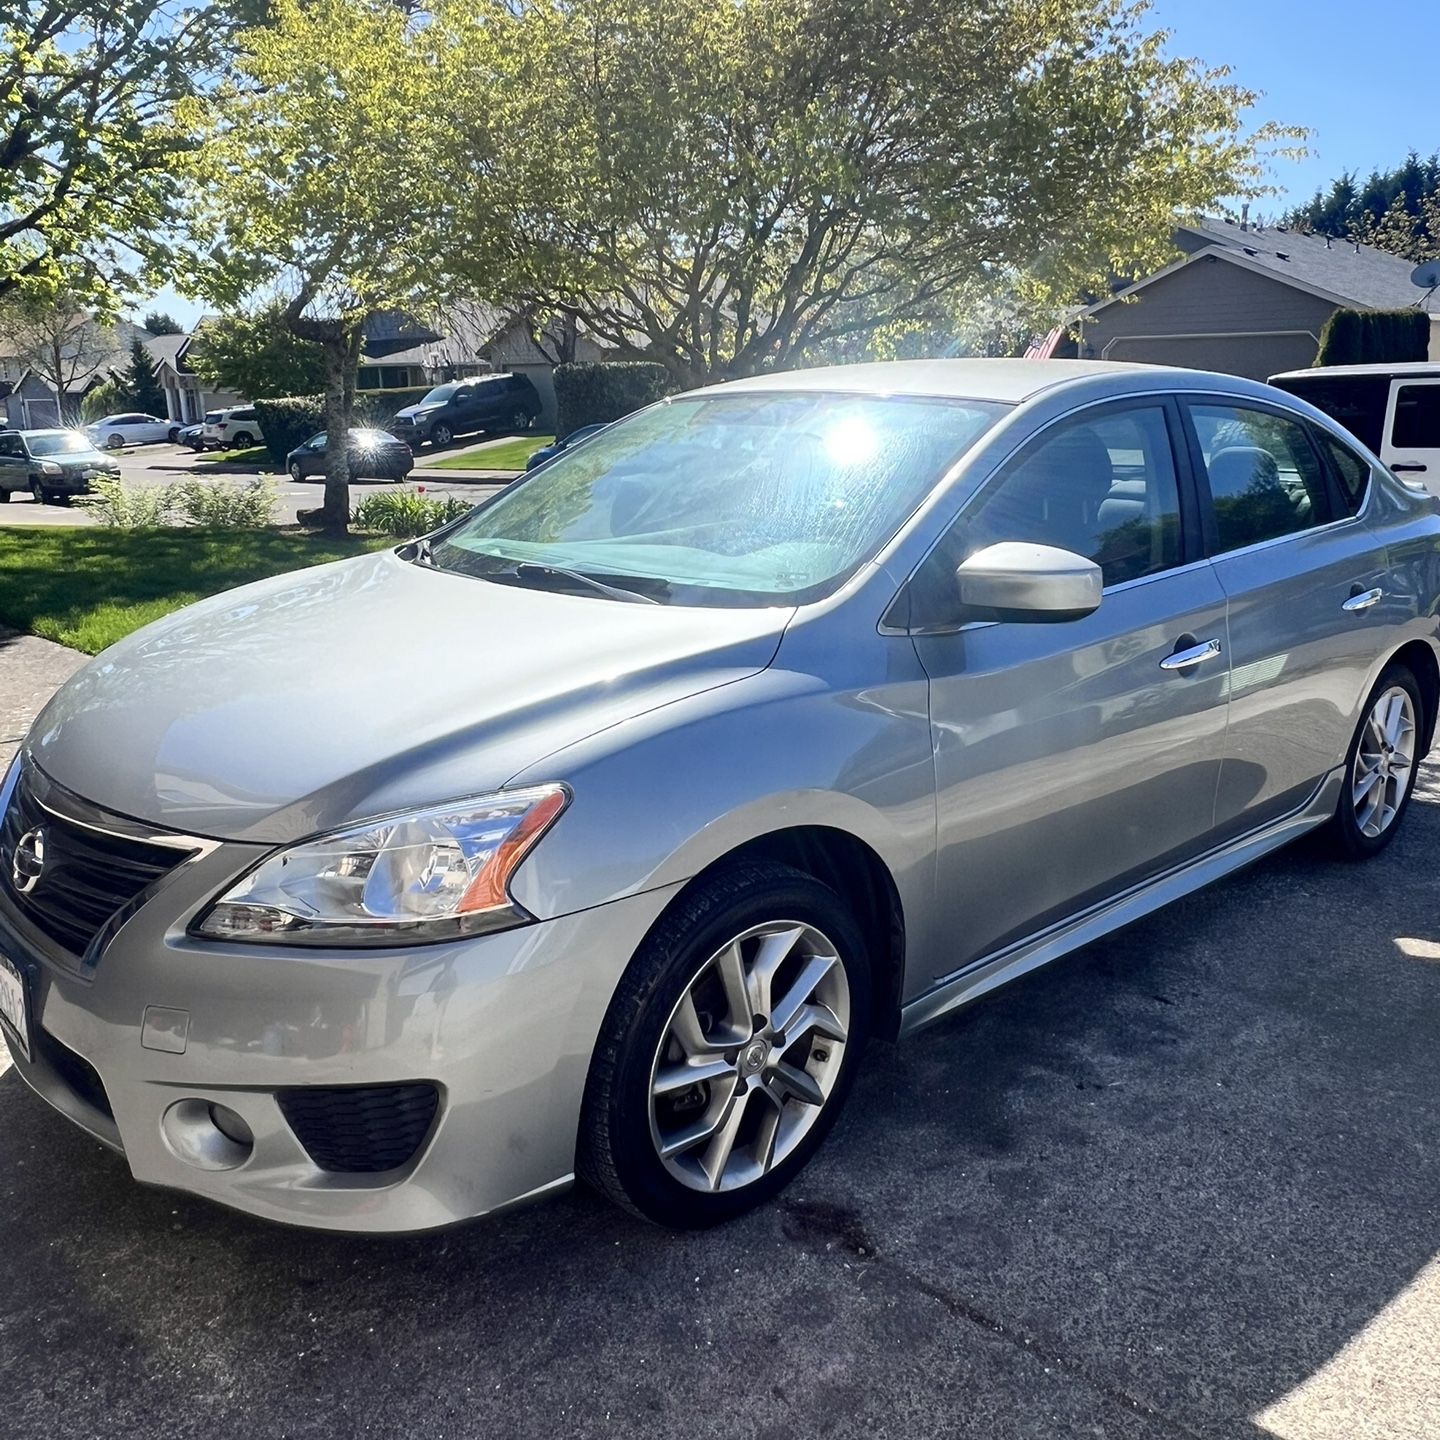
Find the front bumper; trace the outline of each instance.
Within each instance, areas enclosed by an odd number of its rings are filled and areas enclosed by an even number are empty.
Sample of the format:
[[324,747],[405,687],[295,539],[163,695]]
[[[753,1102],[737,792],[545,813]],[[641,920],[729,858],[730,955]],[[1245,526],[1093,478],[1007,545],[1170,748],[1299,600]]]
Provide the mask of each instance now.
[[[309,949],[199,942],[185,935],[190,918],[266,847],[227,844],[209,849],[177,867],[98,952],[81,961],[41,934],[0,885],[0,948],[26,972],[31,1018],[31,1059],[10,1045],[16,1068],[33,1090],[90,1133],[124,1154],[137,1180],[198,1194],[264,1218],[334,1230],[387,1232],[429,1229],[495,1210],[571,1180],[583,1087],[598,1030],[620,972],[675,889],[654,891],[575,914],[461,942],[387,950]],[[425,1141],[403,1166],[376,1175],[321,1169],[286,1120],[275,1092],[290,1087],[378,1086],[420,1081],[437,1086],[440,1106]],[[253,1149],[224,1169],[178,1145],[166,1112],[188,1100],[187,1115],[217,1104],[241,1116],[253,1137]]]

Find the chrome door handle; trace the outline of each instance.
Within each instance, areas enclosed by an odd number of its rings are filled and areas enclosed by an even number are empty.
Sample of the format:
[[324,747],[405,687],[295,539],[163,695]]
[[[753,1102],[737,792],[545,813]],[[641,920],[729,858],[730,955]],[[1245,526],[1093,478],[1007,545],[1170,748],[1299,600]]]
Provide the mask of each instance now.
[[1379,588],[1372,588],[1352,595],[1342,603],[1342,609],[1347,612],[1359,612],[1367,609],[1376,604],[1383,596],[1383,590]]
[[1212,639],[1173,653],[1167,656],[1159,662],[1161,670],[1169,671],[1181,671],[1189,669],[1221,654],[1221,645],[1218,639]]

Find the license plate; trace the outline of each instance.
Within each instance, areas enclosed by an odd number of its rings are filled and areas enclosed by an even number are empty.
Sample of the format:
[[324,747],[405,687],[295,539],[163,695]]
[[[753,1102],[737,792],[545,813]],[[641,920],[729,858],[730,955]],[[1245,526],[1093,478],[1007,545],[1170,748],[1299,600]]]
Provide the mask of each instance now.
[[31,1057],[29,1038],[29,1027],[25,981],[22,972],[8,957],[0,952],[0,1018],[8,1024],[11,1037],[27,1062]]

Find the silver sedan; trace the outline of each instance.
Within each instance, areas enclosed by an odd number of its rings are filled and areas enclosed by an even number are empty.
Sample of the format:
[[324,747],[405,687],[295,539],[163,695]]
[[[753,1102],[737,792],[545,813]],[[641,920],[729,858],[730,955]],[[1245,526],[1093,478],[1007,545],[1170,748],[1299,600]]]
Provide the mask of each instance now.
[[1097,364],[942,361],[777,374],[676,397],[626,419],[424,540],[219,595],[135,634],[80,671],[41,714],[0,792],[0,1019],[21,1076],[58,1110],[125,1155],[136,1179],[198,1193],[260,1216],[333,1229],[389,1231],[441,1226],[585,1179],[625,1207],[667,1225],[713,1224],[771,1196],[805,1165],[835,1120],[871,1037],[896,1038],[1314,829],[1346,860],[1371,859],[1393,839],[1432,735],[1440,690],[1440,503],[1399,481],[1329,418],[1273,389],[1213,374]]

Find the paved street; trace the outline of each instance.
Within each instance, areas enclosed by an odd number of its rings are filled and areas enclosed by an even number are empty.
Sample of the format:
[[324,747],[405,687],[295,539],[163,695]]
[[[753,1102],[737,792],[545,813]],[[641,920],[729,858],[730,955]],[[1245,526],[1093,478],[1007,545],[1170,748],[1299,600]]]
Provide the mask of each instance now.
[[[248,476],[238,474],[211,455],[203,458],[183,446],[162,445],[139,447],[118,454],[123,479],[133,485],[155,485],[178,482],[194,476],[213,483],[242,483]],[[424,466],[402,485],[368,480],[351,486],[352,506],[367,494],[379,490],[407,489],[424,484],[427,494],[440,499],[453,494],[476,504],[505,482],[494,478],[459,477],[442,471],[426,471]],[[96,523],[83,506],[41,506],[24,493],[17,493],[0,511],[0,525],[86,525]],[[280,501],[276,518],[279,524],[294,524],[299,511],[322,504],[322,486],[319,482],[297,484],[285,473],[274,474]],[[475,447],[454,447],[444,453],[447,457]],[[422,458],[431,458],[427,450]]]
[[[1440,1434],[1440,907],[1440,770],[1433,765],[1398,843],[1368,868],[1333,864],[1304,844],[1050,969],[898,1048],[875,1045],[849,1111],[816,1165],[781,1202],[714,1233],[676,1236],[642,1226],[580,1191],[541,1207],[425,1237],[357,1240],[285,1230],[131,1182],[125,1164],[54,1115],[10,1072],[0,1075],[0,1201],[8,1238],[0,1300],[0,1392],[6,1437],[441,1437],[672,1436],[1279,1437],[1289,1440],[1420,1440]],[[60,679],[66,655],[0,643],[0,693],[39,699],[46,667]]]

